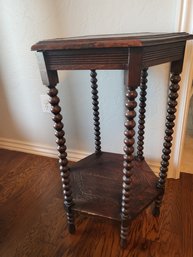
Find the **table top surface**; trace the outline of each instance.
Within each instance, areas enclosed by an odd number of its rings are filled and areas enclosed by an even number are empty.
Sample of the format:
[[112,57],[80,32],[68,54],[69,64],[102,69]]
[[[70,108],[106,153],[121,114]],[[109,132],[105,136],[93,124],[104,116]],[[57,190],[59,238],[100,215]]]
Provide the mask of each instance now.
[[125,47],[139,47],[163,44],[172,43],[189,40],[189,39],[193,39],[193,35],[184,32],[176,33],[151,33],[147,32],[145,33],[139,33],[119,34],[97,35],[89,36],[75,37],[52,39],[40,41],[33,45],[30,49],[37,51],[55,50],[70,49],[79,49],[98,48],[102,48]]

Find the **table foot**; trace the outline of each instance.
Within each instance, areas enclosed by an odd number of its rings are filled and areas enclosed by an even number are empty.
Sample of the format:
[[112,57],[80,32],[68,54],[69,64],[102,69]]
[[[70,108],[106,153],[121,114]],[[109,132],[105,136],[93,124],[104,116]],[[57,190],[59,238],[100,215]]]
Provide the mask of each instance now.
[[160,208],[155,206],[152,210],[152,213],[154,217],[158,217],[160,214]]
[[68,230],[70,234],[75,234],[76,230],[75,225],[73,224],[68,224]]
[[121,248],[125,249],[127,246],[127,240],[125,239],[121,239],[120,246],[121,244]]

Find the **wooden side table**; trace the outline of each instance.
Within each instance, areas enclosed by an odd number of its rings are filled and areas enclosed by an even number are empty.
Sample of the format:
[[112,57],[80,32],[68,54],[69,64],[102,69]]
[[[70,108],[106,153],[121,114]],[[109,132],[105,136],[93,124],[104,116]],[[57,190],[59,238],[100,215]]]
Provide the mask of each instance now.
[[[41,41],[32,46],[32,50],[37,51],[42,80],[49,89],[50,102],[52,106],[53,117],[59,159],[59,163],[64,197],[64,201],[70,233],[75,233],[74,216],[74,211],[85,213],[120,221],[121,225],[121,246],[125,247],[130,224],[133,219],[154,201],[153,215],[159,215],[160,207],[164,193],[172,143],[172,139],[179,86],[180,76],[182,69],[186,40],[193,39],[193,35],[185,33],[145,33],[139,34],[104,35],[99,36],[59,39]],[[62,120],[61,110],[59,103],[58,91],[56,87],[58,80],[57,70],[87,70],[91,70],[91,79],[95,143],[95,153],[76,163],[69,170],[66,149],[66,143]],[[146,163],[143,155],[146,97],[148,67],[171,61],[171,73],[166,121],[166,126],[159,180],[154,174]],[[124,137],[124,155],[119,154],[103,152],[101,148],[98,90],[96,69],[102,70],[117,69],[125,71],[126,97],[125,128]],[[137,149],[137,156],[134,157],[134,144],[136,108],[137,104],[136,100],[137,94],[136,90],[140,85],[139,111]]]

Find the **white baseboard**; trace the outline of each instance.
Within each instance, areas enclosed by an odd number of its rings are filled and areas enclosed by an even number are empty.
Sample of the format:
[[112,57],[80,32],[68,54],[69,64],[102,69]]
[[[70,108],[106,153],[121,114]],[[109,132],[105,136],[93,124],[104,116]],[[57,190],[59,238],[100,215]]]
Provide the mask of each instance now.
[[[58,154],[56,148],[56,147],[47,146],[28,142],[15,140],[3,138],[0,138],[0,148],[3,149],[13,150],[22,152],[34,154],[44,156],[55,158],[57,158]],[[79,161],[79,160],[84,158],[90,154],[91,153],[75,150],[70,150],[70,149],[67,151],[68,155],[68,159],[71,161]]]
[[[28,153],[44,156],[55,158],[57,158],[57,151],[55,147],[51,147],[49,146],[43,145],[27,142],[10,139],[2,138],[0,138],[0,148],[3,149],[13,150]],[[76,150],[69,150],[71,149],[67,150],[68,155],[68,159],[71,161],[75,161],[75,162],[80,160],[91,154],[92,153]],[[154,172],[157,176],[159,172],[159,163],[150,161],[147,161],[150,167]]]
[[151,160],[146,160],[149,166],[156,175],[158,176],[160,171],[160,162],[150,161]]

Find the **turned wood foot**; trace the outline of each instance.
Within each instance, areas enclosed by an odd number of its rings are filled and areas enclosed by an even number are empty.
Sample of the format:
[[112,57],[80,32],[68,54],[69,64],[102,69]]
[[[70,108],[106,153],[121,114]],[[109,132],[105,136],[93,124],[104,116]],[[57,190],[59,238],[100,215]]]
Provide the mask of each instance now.
[[120,244],[123,249],[127,248],[127,240],[125,239],[121,239],[121,240]]
[[129,232],[131,223],[132,222],[128,220],[124,220],[122,219],[121,225],[120,244],[122,248],[126,248],[128,243],[127,239],[128,237]]
[[160,214],[160,209],[162,201],[164,195],[164,191],[161,195],[159,195],[154,203],[152,210],[152,213],[154,217],[158,217]]
[[75,234],[76,230],[75,225],[73,224],[68,224],[68,230],[70,234]]
[[155,205],[152,211],[152,213],[154,217],[158,217],[160,214],[160,207],[157,207]]

